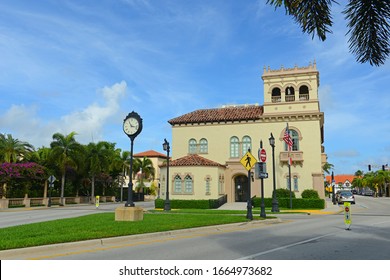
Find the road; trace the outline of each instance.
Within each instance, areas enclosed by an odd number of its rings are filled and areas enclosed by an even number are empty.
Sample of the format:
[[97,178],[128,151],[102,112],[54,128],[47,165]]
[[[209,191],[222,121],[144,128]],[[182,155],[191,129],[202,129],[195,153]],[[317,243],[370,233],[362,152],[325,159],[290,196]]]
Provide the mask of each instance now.
[[279,215],[280,221],[252,222],[231,226],[223,226],[148,235],[142,237],[129,237],[103,240],[93,243],[78,243],[70,247],[53,246],[43,252],[37,249],[31,250],[23,258],[70,260],[211,260],[246,260],[250,259],[265,260],[390,260],[390,199],[357,196],[357,204],[351,206],[352,222],[350,230],[346,230],[343,214],[325,215]]

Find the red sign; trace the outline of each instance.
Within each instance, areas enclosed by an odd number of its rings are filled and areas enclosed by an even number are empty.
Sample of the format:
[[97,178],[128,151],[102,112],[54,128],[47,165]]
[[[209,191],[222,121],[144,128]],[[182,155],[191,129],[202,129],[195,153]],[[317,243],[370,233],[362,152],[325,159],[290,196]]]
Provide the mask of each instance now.
[[345,212],[349,212],[349,207],[345,207]]
[[261,149],[259,153],[259,158],[261,162],[266,162],[267,156],[266,158],[266,153],[265,149]]

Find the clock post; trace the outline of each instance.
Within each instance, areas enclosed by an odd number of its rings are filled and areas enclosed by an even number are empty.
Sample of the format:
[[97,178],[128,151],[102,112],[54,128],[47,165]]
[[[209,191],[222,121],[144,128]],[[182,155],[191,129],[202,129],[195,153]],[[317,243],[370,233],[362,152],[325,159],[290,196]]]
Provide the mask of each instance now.
[[132,180],[133,170],[133,151],[134,139],[139,135],[143,128],[142,119],[138,113],[133,111],[128,114],[124,120],[123,125],[123,130],[130,139],[130,169],[129,173],[128,194],[127,200],[124,207],[118,207],[115,211],[115,220],[120,221],[126,221],[143,220],[143,209],[139,207],[135,207],[133,200],[133,184]]

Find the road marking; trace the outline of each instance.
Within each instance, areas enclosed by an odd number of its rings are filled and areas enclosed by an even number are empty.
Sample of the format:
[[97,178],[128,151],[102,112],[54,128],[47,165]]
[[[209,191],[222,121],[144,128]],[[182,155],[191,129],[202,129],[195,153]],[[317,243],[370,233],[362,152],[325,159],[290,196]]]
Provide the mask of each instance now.
[[316,237],[309,239],[304,240],[299,242],[294,243],[280,247],[269,250],[246,256],[243,257],[236,260],[243,260],[254,259],[259,256],[265,255],[270,253],[285,249],[299,245],[307,243],[332,235],[334,235],[340,231],[338,231],[336,232],[330,233]]

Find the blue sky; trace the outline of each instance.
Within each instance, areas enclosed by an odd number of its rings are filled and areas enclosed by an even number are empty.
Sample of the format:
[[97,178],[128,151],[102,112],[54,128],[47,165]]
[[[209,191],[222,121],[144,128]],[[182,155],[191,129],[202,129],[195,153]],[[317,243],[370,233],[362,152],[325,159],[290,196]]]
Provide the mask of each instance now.
[[206,0],[191,1],[179,0],[105,0],[99,1],[57,0],[1,0],[0,8],[0,133],[11,133],[14,138],[31,143],[36,147],[49,146],[55,132],[66,134],[77,131],[76,139],[83,144],[104,140],[117,143],[118,148],[129,150],[129,141],[122,130],[123,118],[134,109],[143,118],[144,128],[134,143],[135,153],[151,149],[162,152],[163,138],[171,139],[169,119],[200,108],[214,108],[226,104],[263,104],[263,87],[261,76],[265,65],[277,70],[281,67],[306,66],[315,59],[320,75],[320,106],[325,115],[325,147],[329,162],[335,165],[335,174],[352,173],[359,169],[366,170],[368,164],[380,166],[390,162],[390,96],[389,92],[390,70],[389,61],[380,68],[358,63],[349,51],[346,24],[341,11],[343,6],[333,6],[334,26],[325,43],[303,33],[290,17],[286,16],[283,9],[275,10],[264,1]]

